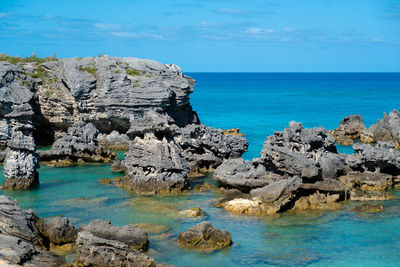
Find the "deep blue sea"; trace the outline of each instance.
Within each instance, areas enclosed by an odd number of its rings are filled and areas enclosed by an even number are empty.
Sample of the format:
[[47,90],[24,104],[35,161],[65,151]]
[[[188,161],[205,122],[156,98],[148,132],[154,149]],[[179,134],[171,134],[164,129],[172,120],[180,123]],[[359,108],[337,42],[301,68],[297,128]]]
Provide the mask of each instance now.
[[[123,225],[133,223],[146,223],[157,227],[149,231],[150,248],[147,254],[159,262],[182,266],[383,266],[400,266],[400,199],[382,202],[385,211],[374,214],[357,213],[352,209],[361,203],[345,203],[342,210],[326,212],[288,212],[277,216],[251,217],[233,215],[211,205],[220,196],[214,191],[185,193],[180,195],[145,197],[135,195],[124,189],[99,183],[101,178],[114,176],[108,164],[92,164],[94,165],[60,168],[40,167],[40,189],[17,192],[0,192],[17,200],[23,208],[33,208],[39,216],[66,215],[77,227],[97,218],[110,219],[114,225]],[[400,74],[386,73],[337,73],[331,74],[317,73],[187,73],[198,81],[190,102],[204,124],[220,128],[241,128],[250,143],[249,152],[243,156],[248,159],[258,156],[266,136],[272,134],[274,130],[282,130],[292,120],[300,121],[307,127],[323,126],[328,129],[336,128],[343,117],[352,114],[361,114],[367,127],[376,122],[384,113],[400,107]],[[177,234],[206,219],[219,229],[225,229],[232,234],[232,247],[208,253],[179,248],[176,243]],[[208,216],[201,218],[184,218],[179,215],[179,210],[198,206],[206,212]],[[197,183],[205,180],[212,183],[211,175],[190,181]],[[342,152],[351,153],[351,147],[339,147]],[[4,179],[0,165],[0,183]],[[69,255],[67,259],[72,260],[75,255]],[[399,198],[400,192],[393,192]]]

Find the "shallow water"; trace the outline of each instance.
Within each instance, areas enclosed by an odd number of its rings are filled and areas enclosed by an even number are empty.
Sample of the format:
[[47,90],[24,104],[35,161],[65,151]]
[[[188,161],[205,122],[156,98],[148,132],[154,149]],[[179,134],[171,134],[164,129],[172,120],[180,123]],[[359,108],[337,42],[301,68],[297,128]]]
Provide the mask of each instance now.
[[[328,212],[288,213],[275,217],[247,217],[228,214],[223,209],[213,207],[212,203],[219,197],[213,190],[200,193],[191,192],[173,196],[141,197],[112,185],[104,185],[99,182],[101,178],[119,176],[111,172],[108,163],[66,168],[51,168],[43,165],[39,171],[41,184],[38,189],[18,192],[1,192],[17,200],[23,208],[33,208],[39,216],[66,215],[77,227],[97,218],[110,219],[113,224],[122,225],[133,223],[151,223],[159,226],[149,232],[150,248],[147,254],[157,261],[182,266],[382,266],[395,266],[400,264],[400,199],[383,202],[384,212],[376,214],[361,214],[351,210],[360,203],[347,203],[341,211]],[[370,125],[386,111],[396,108],[400,93],[400,76],[389,79],[384,74],[374,79],[362,76],[338,81],[333,76],[318,82],[305,76],[296,78],[260,74],[191,74],[199,81],[191,102],[205,125],[226,128],[237,127],[242,128],[250,142],[250,151],[245,158],[257,157],[266,135],[285,127],[290,120],[299,120],[307,127],[322,125],[328,128],[335,128],[343,116],[353,113],[360,113]],[[177,235],[205,218],[215,226],[229,231],[232,235],[233,243],[232,247],[206,254],[177,247],[176,242]],[[181,218],[177,211],[198,206],[206,212],[208,216],[201,218]],[[207,181],[213,183],[210,174],[206,178],[190,180],[194,183]],[[339,146],[339,151],[351,153],[351,147]],[[0,165],[0,183],[5,179]]]

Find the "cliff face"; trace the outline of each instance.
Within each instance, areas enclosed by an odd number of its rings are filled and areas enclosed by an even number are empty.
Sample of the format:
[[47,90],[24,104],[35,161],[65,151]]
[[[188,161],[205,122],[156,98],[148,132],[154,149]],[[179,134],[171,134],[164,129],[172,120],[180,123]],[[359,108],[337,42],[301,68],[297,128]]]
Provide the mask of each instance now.
[[0,119],[12,111],[12,104],[18,104],[29,103],[34,109],[33,123],[36,129],[34,134],[38,144],[49,144],[53,143],[55,132],[64,131],[75,122],[80,121],[92,122],[101,132],[108,133],[114,130],[124,133],[129,129],[129,120],[131,116],[140,117],[148,111],[152,110],[167,114],[173,118],[178,126],[184,126],[193,123],[199,123],[196,113],[192,111],[189,101],[189,96],[192,92],[195,81],[191,78],[183,75],[181,69],[175,65],[166,65],[150,60],[104,56],[95,58],[90,57],[53,60],[43,63],[33,62],[13,64],[5,61],[0,61]]

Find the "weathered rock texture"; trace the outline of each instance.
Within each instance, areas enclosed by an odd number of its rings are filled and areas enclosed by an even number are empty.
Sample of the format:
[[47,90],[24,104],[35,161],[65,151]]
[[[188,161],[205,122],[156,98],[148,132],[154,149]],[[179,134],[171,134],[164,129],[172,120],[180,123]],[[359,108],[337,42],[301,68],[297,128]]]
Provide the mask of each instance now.
[[121,185],[128,188],[137,193],[164,193],[179,192],[187,188],[188,184],[186,179],[190,172],[195,172],[211,170],[215,167],[222,163],[222,159],[237,158],[247,150],[247,141],[242,137],[231,135],[225,135],[221,130],[217,130],[200,124],[191,124],[182,128],[175,124],[172,118],[167,115],[150,111],[141,118],[131,118],[131,126],[127,133],[128,136],[133,139],[130,144],[129,150],[122,164],[126,169],[126,177],[121,181]]
[[12,111],[12,104],[30,103],[34,106],[35,114],[33,121],[36,127],[35,138],[41,144],[52,144],[45,140],[52,140],[56,131],[64,131],[75,122],[79,121],[92,122],[102,133],[111,133],[114,129],[124,134],[128,129],[130,115],[140,116],[147,111],[152,110],[171,115],[177,125],[182,126],[192,123],[197,123],[198,119],[191,107],[189,101],[189,96],[192,92],[195,81],[191,78],[184,75],[179,67],[175,65],[166,65],[150,60],[131,58],[121,58],[106,56],[94,58],[90,57],[82,58],[59,59],[43,63],[22,63],[15,65],[5,62],[0,62],[0,117]]
[[376,143],[380,141],[385,142],[392,141],[395,145],[398,150],[400,147],[400,113],[398,110],[394,110],[388,114],[388,115],[384,113],[382,119],[377,121],[377,123],[369,127],[361,136],[361,142],[366,143]]
[[53,228],[52,235],[43,235],[38,224],[39,219],[32,210],[22,210],[18,204],[2,194],[0,197],[0,264],[11,264],[29,266],[60,266],[67,263],[63,259],[47,251],[50,243],[49,236],[62,236],[61,231]]
[[83,231],[78,233],[78,237],[76,241],[76,258],[72,266],[89,266],[120,267],[150,267],[155,266],[154,260],[137,250],[131,249],[130,246],[122,242],[115,240],[106,239],[93,235],[92,233]]
[[112,226],[110,220],[106,220],[106,221],[99,219],[91,221],[87,226],[82,227],[83,231],[89,232],[98,237],[106,239],[119,241],[128,245],[132,249],[140,250],[143,251],[147,249],[149,242],[146,232],[137,226],[133,225],[127,225],[122,227]]
[[232,243],[231,238],[231,234],[224,230],[219,230],[206,221],[204,221],[194,226],[188,230],[179,234],[178,239],[178,244],[183,247],[201,249],[219,249],[228,246]]
[[36,149],[35,143],[32,135],[33,131],[33,127],[31,123],[31,116],[34,114],[30,105],[26,103],[21,105],[12,105],[13,111],[5,115],[6,120],[11,129],[10,138],[8,141],[6,155],[4,162],[4,174],[6,178],[5,182],[1,186],[2,189],[27,189],[38,185],[39,183],[37,168],[39,168],[38,160],[38,156],[35,151]]
[[340,201],[347,199],[358,201],[381,200],[393,197],[387,191],[396,187],[399,183],[400,167],[399,161],[400,155],[393,143],[379,143],[375,146],[363,144],[355,144],[353,147],[355,151],[353,155],[338,154],[336,148],[334,138],[327,134],[324,128],[305,129],[300,123],[291,122],[288,128],[281,132],[276,132],[265,141],[260,158],[249,161],[241,159],[227,159],[214,171],[214,179],[218,181],[220,185],[238,189],[245,193],[250,192],[249,198],[240,194],[233,198],[219,201],[219,205],[231,212],[251,215],[272,214],[290,209],[300,210],[315,209],[337,209],[341,207]]
[[365,132],[366,128],[360,115],[351,115],[344,118],[343,119],[340,123],[339,127],[334,130],[330,131],[327,131],[337,140],[338,144],[345,145],[352,145],[353,143],[353,139],[357,139],[361,137],[361,134]]
[[56,166],[63,163],[67,164],[68,162],[72,163],[77,161],[92,162],[110,162],[111,159],[115,158],[115,154],[103,150],[97,139],[99,132],[93,124],[87,123],[81,121],[73,124],[68,130],[66,134],[61,138],[55,141],[51,149],[47,151],[41,151],[41,159],[45,161],[51,161]]

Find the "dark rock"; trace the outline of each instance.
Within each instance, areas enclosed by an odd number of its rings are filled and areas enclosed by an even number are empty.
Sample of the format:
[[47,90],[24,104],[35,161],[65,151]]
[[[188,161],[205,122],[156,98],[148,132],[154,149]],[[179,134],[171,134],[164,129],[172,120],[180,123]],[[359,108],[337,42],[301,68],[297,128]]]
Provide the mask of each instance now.
[[154,260],[137,250],[133,249],[128,245],[120,241],[104,239],[94,235],[92,233],[83,231],[78,233],[78,237],[76,241],[76,258],[73,264],[75,266],[85,266],[124,267],[142,267],[147,266],[151,267],[155,266]]
[[219,230],[211,225],[209,222],[205,221],[194,226],[188,230],[179,234],[178,239],[178,244],[183,247],[202,249],[219,249],[231,245],[231,235],[227,231],[223,230]]
[[69,243],[75,242],[77,235],[77,231],[73,225],[69,222],[68,218],[61,216],[54,217],[49,217],[38,220],[36,224],[38,228],[42,235],[48,238],[50,242],[56,245],[61,245]]
[[98,237],[111,240],[115,240],[123,243],[129,246],[129,248],[143,251],[147,249],[149,242],[146,232],[137,226],[133,225],[126,225],[122,227],[112,226],[109,220],[104,221],[104,220],[97,219],[92,221],[86,226],[82,227],[83,231],[89,232]]
[[400,152],[396,150],[393,143],[386,143],[380,142],[375,146],[364,144],[357,144],[353,145],[354,153],[346,157],[346,162],[353,171],[362,172],[366,171],[375,172],[388,173],[386,174],[396,175],[400,174]]

